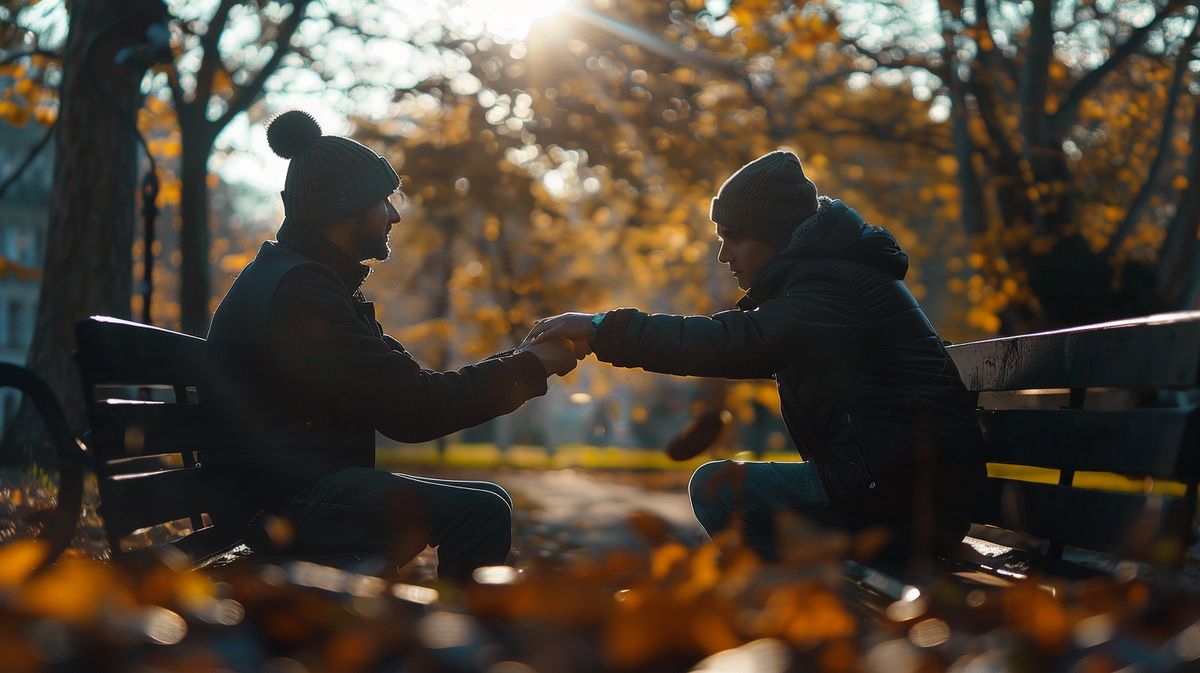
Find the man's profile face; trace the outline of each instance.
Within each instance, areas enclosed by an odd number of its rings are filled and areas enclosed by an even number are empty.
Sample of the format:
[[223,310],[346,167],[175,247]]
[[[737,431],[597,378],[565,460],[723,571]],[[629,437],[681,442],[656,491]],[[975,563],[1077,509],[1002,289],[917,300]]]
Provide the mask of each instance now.
[[401,220],[397,209],[392,205],[391,197],[387,197],[379,204],[367,210],[363,215],[360,221],[357,233],[358,245],[362,259],[376,259],[382,261],[387,259],[390,253],[388,238],[393,225]]
[[736,235],[717,224],[716,232],[720,246],[717,262],[728,264],[741,290],[748,290],[750,285],[770,260],[780,252],[771,246],[756,239]]

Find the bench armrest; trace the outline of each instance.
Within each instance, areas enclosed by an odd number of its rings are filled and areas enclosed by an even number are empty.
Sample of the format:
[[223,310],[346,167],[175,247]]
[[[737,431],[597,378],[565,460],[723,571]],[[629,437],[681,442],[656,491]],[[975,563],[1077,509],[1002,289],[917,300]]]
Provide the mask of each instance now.
[[30,370],[24,367],[8,363],[0,363],[0,387],[13,387],[28,397],[43,422],[58,459],[59,479],[59,491],[54,511],[42,513],[38,518],[44,523],[40,538],[50,546],[43,565],[53,562],[69,545],[75,531],[81,514],[83,472],[91,467],[89,456],[84,452],[82,444],[70,432],[62,406],[46,383]]

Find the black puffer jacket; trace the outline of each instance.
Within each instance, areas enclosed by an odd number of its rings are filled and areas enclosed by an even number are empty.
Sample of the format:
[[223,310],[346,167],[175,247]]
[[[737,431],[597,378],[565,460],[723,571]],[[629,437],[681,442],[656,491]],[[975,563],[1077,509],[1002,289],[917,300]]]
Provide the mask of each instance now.
[[841,202],[822,197],[818,212],[798,227],[788,248],[766,265],[737,309],[705,316],[648,315],[630,308],[610,312],[599,326],[592,345],[598,358],[615,365],[671,374],[731,378],[776,378],[784,419],[797,448],[816,468],[827,492],[849,526],[883,523],[903,528],[922,528],[916,521],[935,521],[937,545],[959,540],[969,524],[969,502],[984,475],[980,431],[975,419],[975,398],[965,388],[942,342],[903,281],[909,261],[888,231],[866,224],[858,213]]
[[527,400],[545,393],[547,372],[533,354],[506,355],[448,372],[425,371],[375,320],[374,309],[358,289],[369,271],[322,237],[284,224],[279,233],[279,242],[265,242],[254,260],[242,271],[217,309],[207,341],[213,364],[212,378],[200,400],[234,432],[228,448],[204,457],[211,468],[222,470],[253,496],[251,505],[268,506],[281,502],[311,482],[346,466],[374,467],[376,431],[399,442],[427,441],[513,411]]

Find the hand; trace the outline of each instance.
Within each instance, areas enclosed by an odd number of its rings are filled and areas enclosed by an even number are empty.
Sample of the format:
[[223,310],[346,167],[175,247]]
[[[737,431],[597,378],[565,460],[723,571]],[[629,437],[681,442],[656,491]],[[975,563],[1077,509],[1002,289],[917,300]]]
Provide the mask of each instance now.
[[576,348],[571,341],[564,339],[543,339],[527,346],[523,345],[516,352],[527,351],[533,353],[539,360],[548,373],[563,376],[573,370],[576,366],[578,361]]
[[570,312],[539,320],[526,338],[526,341],[535,343],[544,339],[564,338],[579,342],[586,342],[592,337],[595,331],[592,321],[594,314],[586,313]]

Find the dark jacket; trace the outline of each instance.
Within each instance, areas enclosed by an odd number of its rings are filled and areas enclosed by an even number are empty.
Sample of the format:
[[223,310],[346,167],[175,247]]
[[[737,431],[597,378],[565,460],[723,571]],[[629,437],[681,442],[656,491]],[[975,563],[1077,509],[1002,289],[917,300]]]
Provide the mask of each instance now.
[[980,432],[975,417],[975,397],[966,390],[944,345],[903,281],[909,261],[888,231],[866,224],[855,210],[823,196],[818,212],[798,227],[788,248],[766,265],[737,309],[705,316],[648,315],[629,308],[610,312],[597,329],[593,345],[597,357],[612,364],[671,374],[732,378],[776,378],[784,420],[799,451],[814,465],[839,514],[852,526],[883,522],[909,528],[917,515],[936,521],[939,538],[959,540],[968,526],[970,497],[984,475]]
[[532,353],[496,357],[449,373],[424,370],[394,338],[384,334],[369,303],[358,289],[369,271],[322,237],[284,224],[275,242],[265,242],[254,260],[239,275],[217,309],[207,340],[214,367],[208,393],[200,397],[236,436],[227,449],[205,457],[211,467],[230,472],[235,480],[254,492],[257,506],[268,506],[282,502],[312,481],[347,466],[374,467],[375,431],[400,442],[425,442],[511,412],[530,398],[545,394],[547,372]]

